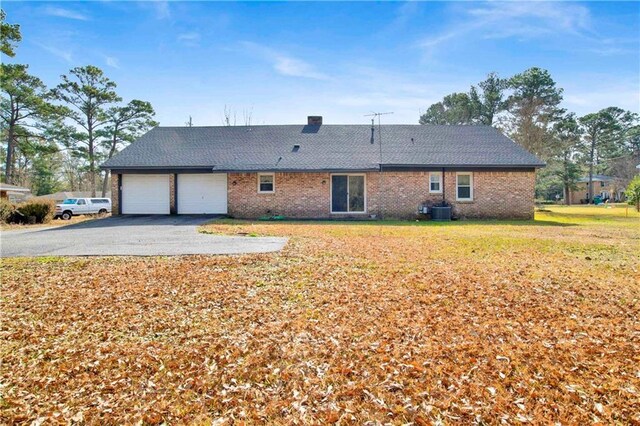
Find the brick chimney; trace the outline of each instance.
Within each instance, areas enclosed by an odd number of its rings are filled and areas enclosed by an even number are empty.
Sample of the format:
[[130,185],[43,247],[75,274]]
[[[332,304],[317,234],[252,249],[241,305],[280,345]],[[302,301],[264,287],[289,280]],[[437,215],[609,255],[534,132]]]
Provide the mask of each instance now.
[[322,125],[323,123],[323,117],[321,116],[308,116],[308,125],[317,126]]

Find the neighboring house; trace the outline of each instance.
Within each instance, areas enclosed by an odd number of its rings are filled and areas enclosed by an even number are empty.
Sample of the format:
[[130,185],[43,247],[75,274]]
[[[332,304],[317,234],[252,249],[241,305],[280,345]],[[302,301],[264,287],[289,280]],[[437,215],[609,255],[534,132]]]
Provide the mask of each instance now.
[[[33,198],[38,199],[54,200],[56,203],[60,203],[67,199],[76,198],[88,198],[92,197],[91,191],[62,191],[54,193],[38,196]],[[107,192],[105,196],[107,198],[111,198],[110,192]],[[101,193],[96,196],[101,198]]]
[[217,127],[156,127],[101,166],[112,171],[112,197],[114,214],[226,214],[240,218],[255,218],[267,215],[280,215],[293,218],[354,218],[363,217],[414,218],[420,206],[425,203],[435,204],[444,200],[452,205],[454,215],[461,218],[513,218],[532,219],[534,212],[534,189],[536,168],[543,167],[544,163],[491,126],[383,125],[381,129],[367,125],[323,125],[321,117],[309,117],[308,125],[280,125]]
[[12,202],[19,202],[24,200],[30,193],[30,189],[4,183],[0,183],[0,199],[6,199]]
[[[592,179],[593,185],[593,192],[594,196],[600,196],[603,201],[620,202],[625,200],[625,191],[626,185],[622,180],[614,177],[598,174],[594,174]],[[576,184],[576,189],[572,190],[570,193],[571,204],[584,204],[588,203],[588,193],[589,177],[587,176],[579,179]]]

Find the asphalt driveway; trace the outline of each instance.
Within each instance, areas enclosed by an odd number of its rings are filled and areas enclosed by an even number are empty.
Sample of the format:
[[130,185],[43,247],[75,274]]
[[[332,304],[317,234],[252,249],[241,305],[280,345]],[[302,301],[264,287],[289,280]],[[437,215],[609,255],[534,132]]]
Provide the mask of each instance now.
[[136,255],[141,256],[205,254],[232,254],[274,252],[283,249],[287,238],[267,237],[220,236],[198,233],[197,226],[216,218],[213,216],[181,216],[119,216],[93,220],[61,227],[39,228],[2,232],[0,240],[0,257],[78,256]]

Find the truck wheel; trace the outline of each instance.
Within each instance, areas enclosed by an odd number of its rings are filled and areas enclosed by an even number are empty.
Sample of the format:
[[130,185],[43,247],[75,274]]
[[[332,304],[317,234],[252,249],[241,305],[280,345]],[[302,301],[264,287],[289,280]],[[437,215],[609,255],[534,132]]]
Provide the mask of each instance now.
[[100,215],[105,215],[107,214],[107,210],[105,209],[100,209],[98,213]]
[[64,220],[70,220],[72,216],[72,212],[68,211],[66,211],[62,213],[61,218]]

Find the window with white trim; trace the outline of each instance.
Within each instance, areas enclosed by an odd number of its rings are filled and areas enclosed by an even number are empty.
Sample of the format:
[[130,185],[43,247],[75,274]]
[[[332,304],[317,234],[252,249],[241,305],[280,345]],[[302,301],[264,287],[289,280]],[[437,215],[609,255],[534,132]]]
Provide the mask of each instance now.
[[470,172],[458,172],[456,175],[456,201],[473,201],[473,174]]
[[430,172],[429,175],[429,192],[432,193],[442,193],[442,173],[440,172]]
[[263,174],[261,172],[258,176],[258,193],[271,193],[275,192],[275,178],[273,173]]

